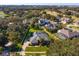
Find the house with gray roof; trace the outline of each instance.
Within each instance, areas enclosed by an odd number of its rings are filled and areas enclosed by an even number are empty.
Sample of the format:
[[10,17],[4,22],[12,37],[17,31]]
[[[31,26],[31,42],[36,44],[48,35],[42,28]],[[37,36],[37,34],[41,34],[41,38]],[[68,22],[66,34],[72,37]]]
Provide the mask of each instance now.
[[57,28],[55,24],[48,24],[44,26],[49,30],[56,30]]
[[59,37],[63,39],[71,38],[78,37],[79,37],[79,32],[75,31],[71,30],[73,29],[66,28],[62,28],[64,29],[58,30]]
[[43,32],[34,32],[32,37],[30,39],[30,43],[31,41],[32,45],[37,45],[41,43],[43,44],[44,43],[46,45],[48,45],[50,41],[50,40],[47,34]]
[[54,22],[47,19],[40,19],[38,22],[38,24],[45,27],[49,30],[53,30],[57,29],[56,26],[57,26],[57,22]]

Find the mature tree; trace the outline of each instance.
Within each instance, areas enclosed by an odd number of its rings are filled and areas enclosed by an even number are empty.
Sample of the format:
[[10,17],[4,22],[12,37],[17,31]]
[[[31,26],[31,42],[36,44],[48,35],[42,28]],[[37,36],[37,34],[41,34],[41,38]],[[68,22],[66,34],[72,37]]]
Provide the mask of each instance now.
[[59,56],[78,56],[79,54],[79,39],[71,39],[73,40],[67,39],[69,40],[56,41],[52,44],[51,44],[49,49],[47,53],[47,55],[56,56],[54,55]]
[[55,21],[57,20],[55,16],[51,16],[50,20]]
[[65,14],[68,15],[72,15],[72,12],[68,11],[66,11]]
[[0,46],[5,46],[3,45],[7,44],[8,40],[6,36],[3,35],[3,33],[0,33]]
[[15,43],[18,42],[18,44],[20,40],[19,36],[20,37],[18,32],[16,32],[10,31],[12,32],[7,32],[8,37],[9,41],[11,41]]

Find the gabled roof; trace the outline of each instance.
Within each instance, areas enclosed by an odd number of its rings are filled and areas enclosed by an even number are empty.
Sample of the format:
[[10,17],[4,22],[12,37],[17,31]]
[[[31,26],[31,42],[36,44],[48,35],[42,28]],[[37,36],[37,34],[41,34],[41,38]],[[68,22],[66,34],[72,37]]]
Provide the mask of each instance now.
[[43,40],[49,40],[48,35],[46,33],[42,32],[34,32],[33,37],[30,38],[30,41],[33,42],[39,42],[37,40],[45,39]]
[[59,33],[63,34],[65,37],[70,38],[74,37],[78,35],[79,35],[79,32],[74,31],[69,29],[61,29]]

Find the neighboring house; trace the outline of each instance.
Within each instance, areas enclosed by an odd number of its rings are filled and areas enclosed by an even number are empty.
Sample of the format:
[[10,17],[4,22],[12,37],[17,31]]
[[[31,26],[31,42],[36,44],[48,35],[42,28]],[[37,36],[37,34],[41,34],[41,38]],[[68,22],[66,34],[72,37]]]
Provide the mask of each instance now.
[[15,24],[13,22],[9,22],[8,25],[9,26]]
[[43,26],[50,23],[51,22],[47,19],[41,19],[37,22],[42,26]]
[[6,50],[2,52],[2,56],[9,56],[11,54]]
[[48,24],[44,26],[49,30],[53,30],[57,29],[56,25],[54,24]]
[[25,24],[27,23],[27,19],[25,19],[25,21],[24,19],[22,23]]
[[15,29],[14,27],[16,25],[12,22],[10,22],[7,24],[8,28],[8,29],[6,30],[11,31]]
[[56,16],[57,22],[60,22],[61,21],[61,17],[60,16]]
[[61,19],[61,23],[65,24],[70,22],[72,20],[70,18],[66,17],[62,17]]
[[52,30],[56,29],[56,27],[57,23],[52,21],[50,21],[47,19],[41,19],[37,22],[42,26],[45,26],[47,29]]
[[2,52],[2,56],[10,56],[9,48],[8,47],[4,47],[4,51]]
[[70,38],[79,37],[79,32],[71,30],[72,29],[65,28],[64,29],[58,30],[58,33],[61,38],[66,38],[64,39]]
[[5,47],[8,47],[12,45],[14,43],[12,42],[7,42],[9,43],[5,44]]
[[43,32],[34,32],[32,37],[30,39],[30,43],[31,41],[32,45],[39,45],[41,43],[44,45],[49,45],[50,43],[50,39],[49,39],[47,34]]
[[74,26],[78,26],[79,28],[79,20],[73,23]]

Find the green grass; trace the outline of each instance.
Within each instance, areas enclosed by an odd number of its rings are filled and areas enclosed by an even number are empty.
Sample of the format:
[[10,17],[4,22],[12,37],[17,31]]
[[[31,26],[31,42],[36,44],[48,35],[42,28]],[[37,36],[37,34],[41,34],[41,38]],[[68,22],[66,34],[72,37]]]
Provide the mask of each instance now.
[[41,30],[32,28],[28,31],[33,32],[38,32],[43,30]]
[[26,53],[26,56],[46,56],[46,53],[34,53],[36,54],[32,53]]
[[6,14],[2,11],[0,11],[0,15],[7,16],[9,15]]
[[44,46],[38,47],[33,47],[35,46],[26,48],[26,51],[29,52],[43,52],[48,50],[48,47]]
[[2,46],[1,48],[0,46],[0,52],[4,51],[3,50]]
[[46,52],[44,53],[26,53],[26,56],[46,56],[46,53],[48,49],[48,47],[44,46],[38,47],[40,46],[36,47],[33,46],[31,47],[26,48],[26,52]]

